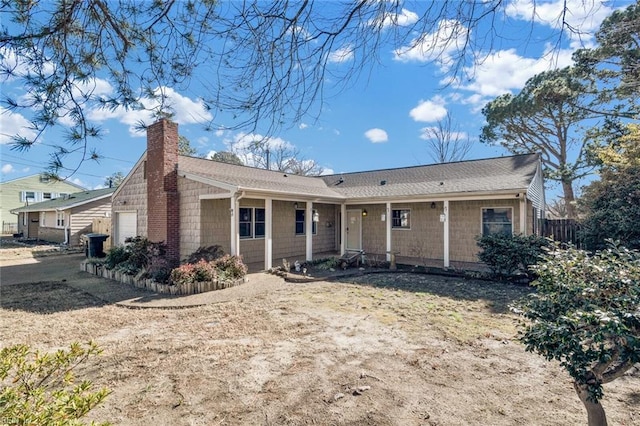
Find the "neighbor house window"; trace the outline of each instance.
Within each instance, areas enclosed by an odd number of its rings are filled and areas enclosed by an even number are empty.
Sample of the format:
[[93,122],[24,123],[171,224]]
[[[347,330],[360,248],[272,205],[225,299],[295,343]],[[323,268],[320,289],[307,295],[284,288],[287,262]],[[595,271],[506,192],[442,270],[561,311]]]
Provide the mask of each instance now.
[[397,209],[392,211],[392,228],[401,229],[410,229],[410,225],[411,211],[408,209]]
[[513,209],[508,207],[506,208],[482,208],[482,236],[493,235],[513,235]]
[[265,235],[265,208],[239,208],[239,230],[240,238],[248,239],[249,238],[263,238]]
[[[306,210],[298,209],[296,212],[296,218],[295,227],[296,235],[306,235],[306,225],[305,220]],[[315,235],[317,234],[317,223],[312,221],[312,234]],[[313,215],[318,211],[313,210]]]
[[56,226],[59,228],[63,228],[65,225],[65,216],[64,212],[56,212]]
[[22,191],[21,194],[21,202],[34,202],[35,200],[35,192],[33,191]]
[[43,200],[51,200],[52,198],[52,193],[48,192],[44,192],[43,195]]

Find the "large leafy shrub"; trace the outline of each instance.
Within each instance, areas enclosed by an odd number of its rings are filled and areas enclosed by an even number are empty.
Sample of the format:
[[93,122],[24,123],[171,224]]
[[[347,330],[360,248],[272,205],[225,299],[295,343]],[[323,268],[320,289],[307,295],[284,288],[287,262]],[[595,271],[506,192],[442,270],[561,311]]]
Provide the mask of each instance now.
[[166,258],[166,245],[162,242],[158,243],[152,242],[145,238],[139,236],[129,240],[127,245],[114,247],[109,251],[105,260],[105,266],[109,269],[114,269],[131,275],[135,275],[142,272],[145,277],[152,278],[156,281],[161,282],[167,282],[172,268],[175,265],[170,265]]
[[498,277],[508,277],[520,273],[524,273],[531,277],[531,272],[530,267],[536,264],[543,252],[543,248],[549,246],[549,241],[545,238],[533,235],[528,236],[496,234],[479,237],[477,243],[481,250],[478,254],[479,260],[488,266],[493,274]]
[[195,263],[186,263],[172,270],[170,277],[170,283],[177,285],[185,285],[190,283],[201,282],[214,281],[218,280],[222,281],[239,279],[245,276],[247,272],[247,268],[242,261],[240,256],[225,255],[213,261],[207,261],[203,259]]
[[549,360],[557,360],[568,372],[573,379],[576,392],[587,410],[590,425],[605,425],[606,421],[604,410],[599,402],[603,395],[602,385],[620,377],[636,363],[640,361],[640,253],[610,244],[609,248],[591,255],[584,251],[573,248],[562,250],[557,246],[546,254],[538,265],[533,267],[539,277],[533,284],[538,290],[518,306],[517,310],[529,321],[522,324],[520,339],[526,346],[527,351],[536,352]]
[[90,343],[85,347],[77,343],[72,343],[69,350],[59,350],[54,353],[43,353],[33,350],[29,346],[20,344],[4,348],[0,351],[0,422],[19,425],[51,425],[68,426],[83,425],[79,420],[104,400],[110,392],[105,388],[94,390],[92,382],[85,380],[75,383],[74,369],[87,361],[89,357],[97,355],[101,352],[95,343]]
[[213,261],[214,267],[218,272],[221,280],[230,280],[242,278],[246,275],[248,270],[246,265],[244,264],[241,256],[233,256],[227,254]]

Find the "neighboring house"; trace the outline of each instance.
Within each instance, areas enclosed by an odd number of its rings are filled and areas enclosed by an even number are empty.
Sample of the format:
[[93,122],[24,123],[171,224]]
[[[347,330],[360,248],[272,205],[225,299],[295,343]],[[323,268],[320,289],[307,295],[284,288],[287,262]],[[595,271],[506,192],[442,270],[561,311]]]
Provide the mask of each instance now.
[[9,233],[13,233],[17,232],[17,219],[16,215],[12,214],[11,210],[38,202],[54,199],[68,194],[84,190],[85,188],[69,182],[51,179],[44,175],[37,174],[21,178],[11,180],[0,183],[0,219],[3,225],[3,232]]
[[36,239],[50,242],[63,243],[73,246],[80,245],[80,236],[92,232],[93,219],[111,217],[111,197],[116,188],[105,188],[96,190],[77,192],[55,199],[33,204],[12,210],[12,213],[18,214],[18,228],[25,238]]
[[299,176],[178,155],[178,125],[163,119],[147,129],[147,150],[113,195],[113,218],[114,244],[122,244],[127,237],[142,235],[153,241],[166,241],[168,255],[175,259],[184,258],[202,246],[218,244],[228,253],[241,255],[253,269],[268,269],[283,259],[302,261],[353,250],[364,250],[367,255],[389,260],[394,253],[399,263],[463,267],[469,262],[477,262],[476,237],[484,233],[530,234],[535,232],[536,218],[544,217],[545,201],[540,157],[536,154],[316,177]]

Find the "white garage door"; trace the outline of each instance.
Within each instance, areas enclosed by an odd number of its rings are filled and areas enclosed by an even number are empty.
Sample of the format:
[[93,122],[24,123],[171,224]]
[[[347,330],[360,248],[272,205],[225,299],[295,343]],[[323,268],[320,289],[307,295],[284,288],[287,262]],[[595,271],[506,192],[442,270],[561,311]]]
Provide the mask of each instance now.
[[130,237],[135,237],[137,234],[137,216],[136,212],[117,212],[117,235],[116,245],[123,245],[126,239]]

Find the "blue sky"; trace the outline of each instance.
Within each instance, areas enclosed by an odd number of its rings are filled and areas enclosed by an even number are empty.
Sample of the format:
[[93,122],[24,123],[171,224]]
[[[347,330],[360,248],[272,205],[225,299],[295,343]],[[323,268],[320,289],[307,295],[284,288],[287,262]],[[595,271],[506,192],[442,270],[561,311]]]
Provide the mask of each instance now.
[[[311,118],[295,123],[274,135],[270,143],[294,145],[305,158],[314,160],[328,171],[335,173],[428,164],[434,162],[424,139],[425,129],[434,125],[449,112],[461,132],[473,140],[473,146],[466,158],[471,159],[509,155],[503,148],[481,144],[477,139],[484,120],[480,111],[487,102],[504,93],[518,91],[531,76],[550,68],[570,65],[573,50],[582,46],[592,46],[594,33],[602,20],[615,9],[628,5],[629,1],[598,2],[567,0],[571,12],[567,18],[570,24],[583,32],[581,38],[567,33],[558,40],[557,25],[558,16],[565,0],[538,1],[534,16],[530,0],[515,0],[508,3],[504,20],[496,24],[500,36],[492,51],[486,51],[470,78],[444,85],[449,75],[446,50],[443,60],[435,60],[418,48],[410,49],[406,46],[384,46],[380,54],[381,63],[370,70],[365,70],[357,82],[344,90],[338,91],[339,82],[326,80],[329,95],[317,120]],[[153,121],[149,113],[117,110],[112,112],[96,109],[87,111],[88,116],[107,133],[95,146],[103,157],[99,163],[87,162],[69,179],[88,188],[101,188],[106,177],[116,172],[128,173],[145,149],[145,134],[135,132],[134,125],[141,120],[149,124]],[[206,132],[205,125],[213,118],[198,99],[199,87],[194,84],[180,91],[169,88],[170,98],[178,114],[173,118],[180,126],[180,133],[189,139],[193,147],[203,154],[227,150],[232,143],[239,144],[254,137],[249,131],[216,129]],[[10,113],[2,108],[0,116],[0,144],[2,181],[13,179],[43,171],[52,145],[61,144],[64,125],[48,130],[41,143],[25,153],[10,151],[8,144],[10,135],[26,131],[27,112]],[[354,59],[348,45],[333,52],[330,68],[348,67]],[[21,87],[14,81],[4,81],[1,90],[20,97]],[[114,89],[107,81],[96,80],[98,93],[108,93]],[[415,20],[415,10],[405,9],[399,23]],[[552,198],[558,191],[552,187],[547,198]],[[215,120],[224,123],[224,115]],[[427,35],[424,43],[434,40]],[[145,105],[154,107],[149,100]]]

